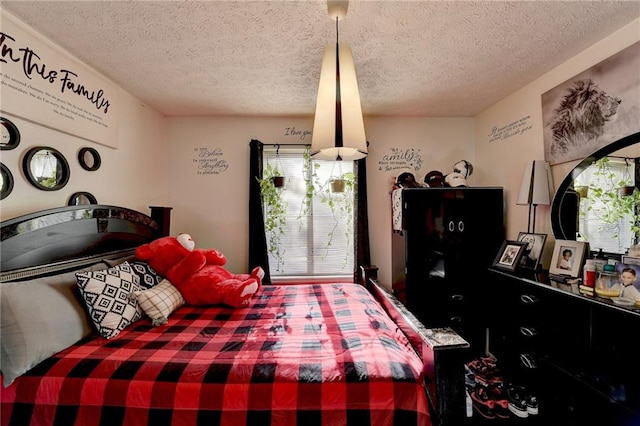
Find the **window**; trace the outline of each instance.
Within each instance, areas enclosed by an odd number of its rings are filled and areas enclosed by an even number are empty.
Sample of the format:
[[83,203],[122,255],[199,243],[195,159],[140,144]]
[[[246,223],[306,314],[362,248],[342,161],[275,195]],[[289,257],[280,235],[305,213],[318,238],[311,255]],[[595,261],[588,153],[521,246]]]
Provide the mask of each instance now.
[[[297,277],[331,277],[340,278],[353,276],[354,262],[354,208],[355,200],[354,163],[350,161],[334,161],[310,160],[309,149],[285,148],[281,146],[277,149],[265,149],[263,155],[263,168],[277,168],[285,178],[284,186],[278,189],[279,194],[285,203],[284,226],[276,247],[272,246],[268,229],[267,232],[269,262],[272,279],[280,281]],[[334,192],[331,188],[331,180],[340,176],[345,177],[347,181],[343,192]],[[265,216],[272,213],[268,205],[264,205]]]
[[634,162],[624,158],[604,157],[587,168],[575,179],[574,186],[576,190],[580,195],[579,220],[579,230],[580,240],[589,241],[591,250],[602,250],[609,253],[624,254],[635,241],[637,237],[637,210],[640,197],[638,190],[628,193],[624,193],[624,187],[634,187],[635,166]]

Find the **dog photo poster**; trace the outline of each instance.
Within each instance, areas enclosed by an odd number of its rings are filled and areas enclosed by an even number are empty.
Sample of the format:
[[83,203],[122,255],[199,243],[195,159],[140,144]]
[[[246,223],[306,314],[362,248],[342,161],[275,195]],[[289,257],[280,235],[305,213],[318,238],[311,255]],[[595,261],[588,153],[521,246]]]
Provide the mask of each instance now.
[[544,147],[545,159],[552,165],[586,157],[595,151],[621,138],[640,131],[640,72],[640,41],[630,46],[548,91],[542,94],[542,112],[544,127]]

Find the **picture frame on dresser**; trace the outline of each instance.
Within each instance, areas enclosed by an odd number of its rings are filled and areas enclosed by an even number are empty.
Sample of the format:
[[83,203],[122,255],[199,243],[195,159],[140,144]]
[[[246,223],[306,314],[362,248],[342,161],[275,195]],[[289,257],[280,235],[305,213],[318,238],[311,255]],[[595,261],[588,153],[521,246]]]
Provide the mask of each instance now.
[[510,271],[514,271],[519,267],[521,259],[527,246],[527,242],[509,240],[505,240],[493,262],[492,266]]
[[627,255],[623,255],[621,258],[621,262],[624,264],[631,265],[640,265],[640,257],[629,256]]
[[540,233],[520,232],[516,241],[526,242],[527,246],[520,261],[520,267],[529,270],[537,271],[540,266],[540,262],[545,243],[547,238],[547,234]]
[[549,274],[563,275],[573,277],[579,277],[581,274],[584,257],[586,251],[587,243],[582,241],[566,240],[555,240],[554,249],[549,269]]

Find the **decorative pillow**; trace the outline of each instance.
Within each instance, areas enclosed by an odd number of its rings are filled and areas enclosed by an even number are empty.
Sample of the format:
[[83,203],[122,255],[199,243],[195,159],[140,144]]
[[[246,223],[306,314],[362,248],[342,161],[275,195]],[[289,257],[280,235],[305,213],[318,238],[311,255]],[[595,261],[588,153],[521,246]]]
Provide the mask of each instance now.
[[[18,282],[7,282],[0,284],[0,367],[2,371],[4,387],[9,386],[14,380],[54,354],[72,345],[92,333],[93,329],[82,300],[76,290],[76,271]],[[82,269],[81,271],[101,270],[108,266],[102,262]]]
[[168,280],[164,279],[155,287],[145,290],[135,292],[138,302],[142,309],[151,319],[154,326],[165,324],[169,315],[181,306],[185,304],[185,300],[177,288],[172,285]]
[[136,260],[131,262],[130,263],[134,273],[140,278],[139,284],[142,289],[148,289],[153,287],[159,284],[163,279],[149,264],[143,261]]
[[90,317],[98,332],[103,338],[110,339],[115,337],[125,328],[142,317],[142,311],[137,302],[134,292],[140,290],[139,279],[127,261],[115,267],[99,271],[76,273],[78,287],[85,301]]

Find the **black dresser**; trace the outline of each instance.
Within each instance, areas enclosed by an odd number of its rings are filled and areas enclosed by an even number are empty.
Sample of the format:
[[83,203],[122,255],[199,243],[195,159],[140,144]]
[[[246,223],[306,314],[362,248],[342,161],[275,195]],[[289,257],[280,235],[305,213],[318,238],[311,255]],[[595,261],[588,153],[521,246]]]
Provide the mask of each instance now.
[[513,419],[512,424],[532,424],[563,426],[593,424],[611,426],[640,426],[640,309],[617,306],[607,299],[576,294],[569,288],[556,288],[541,274],[521,275],[489,267],[489,282],[484,287],[483,301],[489,322],[488,347],[501,366],[505,380],[523,385],[539,397],[539,414],[525,419]]
[[454,188],[416,188],[404,189],[402,193],[404,248],[404,262],[406,277],[406,306],[427,328],[451,327],[475,348],[482,352],[485,333],[483,321],[476,321],[486,310],[478,304],[479,292],[485,290],[477,284],[486,281],[487,267],[491,265],[504,240],[503,188],[499,187],[458,187]]

